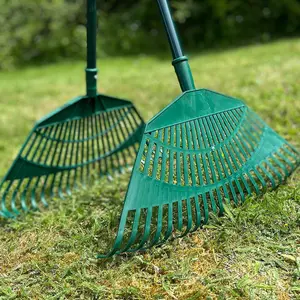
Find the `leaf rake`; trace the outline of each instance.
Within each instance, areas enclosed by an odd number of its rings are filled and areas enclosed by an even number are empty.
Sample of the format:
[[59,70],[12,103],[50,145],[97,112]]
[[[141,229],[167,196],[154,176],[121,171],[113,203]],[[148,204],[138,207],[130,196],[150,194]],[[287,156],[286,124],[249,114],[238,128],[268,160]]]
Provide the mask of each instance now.
[[79,188],[89,183],[93,177],[97,177],[105,175],[110,176],[115,169],[121,171],[127,166],[134,162],[145,124],[140,115],[131,102],[111,97],[97,93],[96,44],[97,19],[96,0],[87,0],[87,60],[86,77],[87,91],[86,96],[76,98],[39,121],[32,130],[14,162],[0,184],[0,216],[7,217],[14,217],[22,212],[47,206],[50,198],[57,197],[63,199],[66,195],[70,195],[74,189]]
[[167,107],[151,119],[146,125],[125,199],[116,238],[111,251],[106,255],[98,255],[99,259],[122,253],[143,250],[162,243],[172,236],[183,236],[197,229],[208,222],[210,213],[223,214],[225,201],[231,201],[235,206],[243,203],[248,196],[265,192],[269,188],[274,188],[285,180],[299,166],[299,153],[241,101],[206,89],[196,90],[187,58],[183,54],[171,15],[167,0],[157,0],[167,32],[173,56],[173,64],[183,93]]

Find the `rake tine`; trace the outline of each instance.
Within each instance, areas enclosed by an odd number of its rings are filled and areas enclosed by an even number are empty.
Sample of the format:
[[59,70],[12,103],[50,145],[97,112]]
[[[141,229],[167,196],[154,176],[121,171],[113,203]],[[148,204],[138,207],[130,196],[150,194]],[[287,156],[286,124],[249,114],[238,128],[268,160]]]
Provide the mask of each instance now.
[[[230,133],[229,133],[227,128],[225,124],[224,124],[222,120],[218,115],[217,119],[218,123],[217,124],[218,128],[221,129],[226,132],[226,135],[230,136]],[[252,193],[252,192],[247,182],[244,177],[245,176],[241,176],[242,181],[246,189],[248,194],[251,195]],[[219,153],[219,157],[221,158],[221,164],[222,162],[222,157]],[[246,152],[244,155],[246,160],[247,157]],[[251,152],[248,148],[247,146],[246,146],[248,150],[249,154]],[[224,170],[224,166],[222,164],[222,166]],[[226,121],[227,122],[226,118],[224,118]],[[240,161],[242,162],[241,158]],[[225,175],[228,176],[228,174]],[[225,189],[227,188],[225,187],[224,187]],[[244,199],[243,197],[242,200]],[[238,132],[237,133],[238,135]],[[227,190],[226,191],[227,193]],[[228,198],[229,200],[229,197]]]
[[128,249],[128,252],[135,252],[135,251],[147,249],[149,247],[143,248],[144,245],[147,241],[150,235],[151,226],[152,214],[152,206],[148,208],[147,212],[146,223],[145,221],[144,231],[143,235],[139,244],[136,248],[130,249]]
[[[247,151],[249,156],[251,156],[251,152],[253,152],[249,148],[247,144],[244,140],[244,138],[241,134],[240,131],[242,131],[242,127],[240,126],[238,131],[236,133],[240,140],[243,144]],[[225,119],[227,125],[225,125],[220,117],[218,116],[217,118],[219,123],[221,123],[222,129],[226,131],[226,135],[227,133],[229,137],[230,135],[230,133],[228,131],[227,126],[229,126],[226,119],[224,117],[224,121]],[[247,141],[249,142],[252,148],[254,148],[252,141],[251,143],[249,139]],[[245,158],[249,157],[247,156],[247,154]],[[245,130],[244,133],[246,134]]]
[[[298,165],[299,161],[299,157],[296,156],[285,147],[283,147],[282,150],[292,157],[294,158]],[[289,146],[291,149],[294,149],[292,150],[296,152],[296,149],[290,145]]]
[[206,193],[203,193],[201,196],[202,201],[204,210],[204,215],[203,224],[207,224],[208,222],[209,216],[209,212],[208,205],[206,197]]
[[[112,157],[109,158],[109,159],[105,157],[109,154],[109,147],[106,143],[106,140],[108,144],[107,130],[106,132],[105,122],[103,125],[103,114],[105,113],[102,113],[98,115],[98,120],[101,133],[101,139],[103,147],[103,153],[106,171],[106,175],[109,177],[111,176],[109,173],[109,161],[110,159],[111,166],[113,169]],[[104,135],[105,133],[105,137]]]
[[168,206],[168,220],[167,229],[164,237],[162,242],[166,241],[171,236],[173,229],[173,207],[172,203],[169,203]]
[[[279,152],[277,152],[277,154],[281,159],[285,161],[285,162],[291,169],[291,171],[294,167],[291,161],[286,157]],[[291,173],[290,171],[289,173]]]
[[[246,113],[244,110],[239,121],[240,122],[236,127],[234,130],[236,132],[231,136],[233,136],[233,140],[238,144],[239,148],[238,148],[242,153],[246,161],[248,158],[248,156],[251,153],[247,145],[241,137],[239,132],[241,129],[241,127],[246,117]],[[248,151],[248,155],[247,154],[244,149],[244,146],[247,151]],[[240,157],[239,156],[239,160],[240,160],[242,164],[242,161]],[[243,145],[241,144],[242,142],[243,144]],[[239,152],[237,151],[236,151],[237,153]],[[226,130],[226,125],[225,128]],[[230,126],[230,123],[229,124]]]
[[170,145],[171,143],[170,152],[170,156],[169,177],[169,181],[168,179],[169,184],[173,184],[174,178],[174,156],[176,152],[173,149],[172,151],[172,147],[174,144],[174,135],[175,127],[173,126],[171,126],[170,137]]
[[[73,169],[72,160],[73,162],[74,151],[74,147],[76,142],[75,137],[76,139],[77,124],[77,120],[74,120],[76,121],[71,123],[71,124],[68,142],[66,152],[64,166],[68,168],[67,172],[66,170],[65,172],[66,176],[65,187],[65,191],[68,196],[71,196],[72,194],[71,188],[70,185],[70,176],[71,172]],[[70,148],[71,146],[71,150]],[[69,158],[68,156],[69,154]]]
[[[141,119],[138,114],[136,109],[134,108],[136,107],[130,106],[132,107],[128,108],[131,116],[132,116],[133,119],[137,128],[138,127],[141,125]],[[138,116],[139,120],[139,122],[137,121],[136,116]],[[133,128],[135,128],[134,126]]]
[[[195,123],[196,125],[196,129],[199,134],[197,135],[201,138],[199,138],[200,146],[202,150],[205,150],[205,153],[200,153],[205,175],[206,181],[207,184],[210,185],[212,184],[211,181],[209,174],[208,167],[206,160],[206,152],[209,147],[208,144],[206,136],[201,120],[197,120]],[[204,141],[204,143],[202,142]],[[202,140],[203,138],[203,141]]]
[[[250,141],[252,138],[254,142],[258,142],[257,141],[256,137],[250,136],[247,126],[251,126],[247,123],[249,122],[240,122],[240,126],[238,131],[237,132],[238,136],[240,133],[240,131],[243,132],[243,135],[247,135],[248,137],[247,141],[248,141],[253,149],[255,149],[255,146]],[[227,124],[225,125],[228,129],[233,131],[235,128],[232,124],[232,123],[238,122],[238,117],[235,116],[234,111],[232,111],[232,115],[227,113],[228,112],[224,112],[224,122]],[[243,115],[244,118],[248,117],[249,119],[249,112],[248,110],[244,112],[245,116]],[[251,154],[251,151],[250,152]]]
[[[13,183],[13,181],[10,181],[8,188],[5,191],[2,198],[2,206],[4,211],[7,216],[10,216],[11,214],[7,209],[4,202],[8,192],[10,188]],[[38,136],[35,132],[35,135],[30,146],[25,155],[25,158],[27,158],[33,148],[33,146],[36,141],[38,137]],[[27,205],[26,205],[24,197],[24,191],[21,197],[21,204],[24,211],[28,211]],[[25,189],[25,193],[26,193],[31,181],[30,179]],[[37,148],[36,149],[34,152],[36,152]]]
[[274,156],[274,153],[271,157],[275,162],[284,172],[286,177],[290,176],[289,175],[289,172],[287,168]]
[[[42,136],[41,136],[36,133],[35,132],[35,136],[25,156],[27,158],[33,148],[33,147],[39,137],[40,140],[42,140]],[[12,210],[19,213],[15,206],[15,198],[17,190],[15,190],[15,192],[13,194],[11,204]],[[35,200],[34,195],[31,195],[31,199],[32,205],[33,208],[37,207],[36,204]],[[35,157],[36,154],[39,148],[39,145],[34,151],[33,157]],[[19,181],[17,188],[21,187],[20,186],[21,181]],[[49,129],[46,129],[46,133],[47,131]],[[31,192],[34,193],[34,190]],[[14,207],[15,209],[12,208]],[[40,146],[40,143],[39,144]]]
[[88,119],[88,123],[87,140],[88,140],[87,145],[89,151],[86,164],[89,168],[90,174],[89,173],[89,178],[93,178],[92,176],[97,173],[96,166],[95,144],[95,136],[93,122],[94,124],[93,120],[94,116],[90,116]]
[[[45,152],[45,151],[47,148],[48,143],[55,126],[51,126],[50,128],[50,132],[48,134],[47,132],[49,128],[50,127],[47,127],[45,132],[44,133],[45,136],[48,135],[48,137],[45,142],[42,150],[41,151],[39,156],[37,160],[37,163],[41,163],[43,155]],[[36,182],[34,189],[38,188],[38,185],[40,181],[41,177],[40,176]],[[43,197],[41,197],[41,201],[44,206],[47,206],[47,203]],[[49,149],[47,155],[45,155],[45,160],[49,153]],[[51,145],[52,141],[52,139],[50,143]],[[36,207],[37,209],[37,206]]]
[[[219,176],[223,182],[221,187],[217,188],[220,189],[222,188],[224,192],[224,195],[226,199],[230,199],[230,197],[228,193],[228,191],[224,182],[224,180],[227,181],[226,178],[226,176],[224,176],[220,167],[219,164],[215,164],[217,165],[217,169],[219,173]],[[223,159],[221,152],[220,154],[220,149],[217,149],[216,154],[216,161],[220,162],[220,164],[223,170],[227,170],[224,168],[226,168],[225,163]],[[221,200],[222,205],[220,208],[220,214],[223,214],[224,210],[223,204],[223,200],[222,200]],[[226,172],[225,172],[225,173],[229,174]],[[222,195],[221,198],[222,199]],[[233,190],[233,187],[232,188]]]
[[[132,123],[131,119],[130,118],[131,115],[133,119],[133,117],[131,111],[131,109],[129,108],[127,108],[127,112],[125,112],[125,108],[124,107],[123,111],[126,117],[127,114],[129,116],[126,119],[125,126],[128,131],[129,134],[129,128],[131,128],[133,134],[135,132],[136,128]],[[138,148],[136,147],[135,143],[133,143],[133,147],[136,154],[138,152]],[[130,127],[128,127],[126,123],[127,123],[127,121]]]
[[187,205],[187,216],[188,220],[186,232],[185,234],[186,234],[191,231],[193,220],[192,215],[191,200],[192,199],[188,198],[186,199]]
[[[61,136],[64,128],[65,126],[65,122],[60,128],[57,140],[56,139],[56,144],[54,148],[54,153],[53,151],[52,158],[50,164],[51,167],[54,166],[56,154],[58,150],[59,141],[61,140]],[[50,186],[50,196],[52,199],[53,195],[53,188],[55,180],[57,173],[53,176]],[[57,165],[57,162],[56,163]]]
[[[47,145],[49,141],[49,138],[47,138],[41,151],[40,152],[40,153],[36,162],[39,163],[40,163],[45,150]],[[51,127],[47,127],[43,133],[43,136],[46,137],[46,136],[50,137],[52,132],[53,132],[54,127],[52,125]],[[50,129],[50,132],[47,131]]]
[[192,134],[192,138],[194,146],[194,149],[201,149],[200,144],[200,142],[198,141],[196,129],[195,125],[195,121],[193,120],[189,122],[190,124]]
[[96,115],[93,119],[94,123],[93,135],[94,134],[95,134],[97,150],[97,157],[94,158],[97,160],[98,164],[99,171],[99,175],[102,175],[101,158],[101,151],[100,140],[99,142],[100,136],[98,131],[97,120],[98,120]]
[[[132,129],[133,132],[137,131],[136,130],[140,125],[136,120],[134,116],[135,109],[134,111],[134,109],[130,108],[127,108],[128,114],[128,118],[125,119],[127,120],[129,124]],[[135,153],[136,152],[138,152],[138,150],[134,144]],[[135,126],[132,122],[132,121],[133,120],[133,121],[135,124]],[[133,110],[133,112],[131,111]],[[130,115],[131,117],[130,119]],[[131,118],[132,118],[132,119],[131,121]]]
[[186,128],[183,122],[181,125],[182,138],[183,150],[182,154],[183,158],[184,174],[184,185],[188,186],[189,185],[188,174],[187,158],[186,153],[187,148],[186,143],[187,138],[186,137]]
[[[70,178],[71,172],[73,169],[73,168],[71,169],[72,164],[74,156],[74,148],[76,144],[76,138],[77,128],[78,120],[75,120],[75,126],[73,132],[72,140],[71,145],[71,151],[69,161],[69,166],[70,168],[67,175],[66,186],[66,191],[69,196],[73,195],[72,194],[70,183]],[[76,179],[77,178],[74,178],[74,182]]]
[[[129,130],[127,122],[128,120],[124,117],[126,117],[126,111],[125,113],[123,108],[122,110],[117,110],[116,113],[118,115],[123,119],[124,126],[127,133],[127,135],[125,134],[123,130],[122,131],[123,136],[125,141],[127,140],[125,139],[132,139],[133,133]],[[138,152],[138,148],[137,150],[135,143],[133,143],[133,147],[136,154]],[[128,148],[128,152],[127,150],[129,156],[132,157],[132,153],[131,153]]]
[[[111,131],[107,128],[107,124],[108,126],[106,119],[106,112],[105,112],[100,116],[102,117],[101,120],[103,120],[103,124],[105,129],[107,142],[108,152],[106,153],[110,154],[112,153],[111,144],[109,138],[109,134],[112,135]],[[113,155],[108,156],[110,157],[111,168],[109,169],[114,170],[115,168],[114,162],[113,158]],[[111,181],[112,179],[112,177],[109,173],[108,176]],[[105,132],[101,130],[103,129],[100,130],[103,132]]]
[[[65,198],[63,194],[62,187],[64,172],[61,172],[60,175],[59,183],[58,188],[58,194],[61,199],[63,199]],[[63,162],[62,166],[66,166],[68,152],[70,143],[66,141],[67,145],[64,155]],[[71,136],[71,132],[73,128],[73,124],[69,122],[67,123],[69,123],[66,130],[66,134],[65,134],[66,136],[68,131],[68,141],[70,141]],[[64,143],[63,141],[61,151],[62,151]]]
[[101,254],[97,255],[97,258],[108,258],[114,255],[115,254],[119,254],[121,253],[120,249],[123,239],[124,232],[127,220],[128,211],[123,211],[121,217],[117,234],[116,239],[113,246],[111,251],[108,253],[103,255]]
[[[120,123],[119,121],[119,126],[117,127],[121,130],[116,130],[118,142],[119,142],[119,147],[123,146],[122,145],[126,140],[126,135],[124,133],[122,125],[122,120]],[[129,166],[123,149],[121,152],[121,154],[125,163],[125,167]],[[118,120],[118,116],[116,111],[112,111],[112,113],[115,119]],[[131,155],[127,147],[126,151],[128,155]],[[122,141],[123,138],[123,143]],[[124,121],[123,122],[124,124]]]
[[[80,153],[81,141],[80,143],[81,137],[81,130],[82,132],[81,125],[81,120],[77,120],[77,131],[76,146],[75,163],[76,166],[78,166],[80,157]],[[74,180],[73,187],[74,189],[78,189],[78,172],[77,174],[78,168],[75,168],[74,171]]]
[[86,161],[85,163],[83,158],[83,164],[86,169],[85,180],[87,185],[89,184],[90,172],[90,167],[89,163],[87,163],[90,157],[89,137],[89,117],[87,117],[83,120],[85,120],[85,126],[84,137],[85,143]]
[[[107,258],[114,255],[115,254],[119,254],[123,252],[124,252],[124,250],[120,250],[122,244],[125,228],[127,222],[128,210],[123,209],[120,221],[116,239],[112,249],[108,254],[103,255],[99,255],[96,257],[101,258]],[[136,232],[137,228],[135,230],[135,226],[138,226],[138,221],[140,217],[140,210],[138,210],[138,214],[135,214],[135,222],[133,223],[133,227],[131,236],[128,243],[127,244],[126,248],[129,248],[125,251],[131,252],[130,247],[135,241],[136,237],[136,233],[134,234],[132,233]],[[152,207],[151,207],[150,211],[150,215],[148,210],[147,220],[144,235],[143,239],[146,241],[150,232],[150,228],[151,224],[150,225],[147,223],[151,222],[152,211]],[[137,161],[140,161],[142,156],[142,151],[140,151],[137,158]],[[141,147],[144,147],[146,140],[144,139],[141,144]],[[138,248],[135,249],[137,250],[143,246],[141,242]],[[133,241],[132,243],[130,242]]]
[[[206,176],[207,181],[208,185],[211,185],[212,184],[209,172],[208,167],[205,160],[207,158],[203,158],[203,156],[202,155],[202,159]],[[211,190],[209,192],[210,196],[210,200],[213,212],[216,213],[217,211],[217,207],[215,202],[214,197]],[[211,171],[213,179],[216,182],[215,174],[214,173],[213,168],[214,170],[213,165],[209,154],[208,152],[204,155],[207,157]],[[208,137],[208,135],[203,126],[203,122],[202,119],[198,119],[198,123],[200,127],[201,135],[204,137],[204,136]],[[205,148],[206,149],[208,150],[210,147],[206,139],[204,138],[204,142]]]
[[187,217],[187,225],[185,231],[180,235],[175,238],[179,237],[177,238],[183,237],[188,234],[191,230],[192,226],[192,212],[191,207],[190,198],[186,197],[188,198],[182,201],[186,201],[187,211],[186,209]]
[[274,167],[273,166],[267,159],[266,162],[266,163],[273,172],[275,173],[281,183],[283,180],[282,175],[278,172],[276,168]]
[[[212,126],[208,125],[206,118],[203,118],[203,123],[209,140],[211,144],[216,145],[217,140],[215,140],[213,135],[211,131],[215,131],[210,127]],[[208,154],[210,167],[213,179],[213,180],[216,184],[218,181],[216,176],[215,169],[213,163],[211,159],[211,154]],[[223,214],[224,210],[223,204],[222,197],[218,188],[216,188],[216,190],[218,201],[220,212],[220,214]],[[216,157],[215,148],[213,148],[212,151],[212,155],[218,172],[220,172],[218,161],[218,160]]]
[[181,185],[181,174],[180,157],[180,133],[180,126],[178,125],[176,125],[176,145],[178,149],[176,152],[176,175],[177,185]]
[[[200,186],[203,186],[204,184],[203,178],[201,170],[201,165],[200,161],[199,156],[198,154],[195,154],[197,170],[198,174],[199,182]],[[197,139],[196,134],[198,135],[199,133],[197,130],[196,132],[195,121],[192,121],[192,127],[191,125],[192,130],[192,134],[194,142],[194,146],[195,145],[197,144],[197,148],[200,150],[201,150],[201,146],[199,140],[199,136]],[[195,142],[198,141],[198,143]]]
[[[177,229],[178,231],[182,231],[183,227],[183,223],[182,216],[183,216],[182,209],[182,200],[178,200],[177,203],[177,215],[178,213],[177,220]],[[180,195],[178,192],[179,199],[181,199]]]
[[[245,198],[245,196],[242,188],[238,180],[237,179],[236,177],[234,180],[233,180],[238,189],[239,195],[241,196],[242,202]],[[232,149],[233,149],[232,145],[228,146],[227,147],[228,151],[229,149],[230,156],[237,170],[239,169],[239,166],[235,158],[233,152],[232,154]],[[235,202],[238,206],[238,197]]]
[[250,170],[248,170],[247,173],[246,173],[250,180],[255,190],[255,192],[258,196],[260,193],[260,191],[254,179],[250,173]]
[[154,145],[154,141],[151,140],[151,141],[148,147],[148,152],[145,160],[144,169],[144,173],[148,175],[149,171],[150,162],[151,158]]
[[31,177],[23,190],[22,194],[21,195],[21,206],[24,212],[28,212],[29,210],[26,203],[26,195],[28,191],[28,189],[31,183],[32,179]]
[[[35,197],[35,191],[40,179],[40,177],[38,177],[35,185],[33,186],[35,187],[31,187],[31,195],[30,199],[31,203],[31,207],[35,210],[38,208]],[[42,145],[43,135],[36,133],[35,140],[34,138],[34,143],[37,144],[37,145],[32,155],[32,161],[36,156],[41,145]],[[26,191],[25,195],[27,192],[31,182],[32,182],[32,179],[30,179],[25,189]],[[46,134],[49,128],[46,128],[45,132],[42,133],[45,134]],[[30,152],[27,152],[27,156],[28,156]],[[39,157],[43,154],[41,152]],[[39,163],[39,159],[38,158],[37,163]],[[25,205],[26,206],[26,210],[28,210],[27,206]],[[32,146],[31,151],[33,148]],[[39,139],[36,138],[38,137]]]
[[256,168],[253,168],[253,170],[257,177],[261,183],[264,189],[268,188],[267,187],[267,184],[264,179],[261,175]]
[[[255,128],[252,126],[255,124],[248,122],[247,125],[252,128],[250,128],[251,130],[249,131],[249,128],[245,126],[244,128],[243,126],[244,133],[246,133],[248,135],[249,139],[247,140],[251,145],[254,148],[252,149],[256,149],[256,147],[250,142],[251,140],[256,143],[259,143],[260,140],[259,137],[256,136],[252,133],[256,132]],[[231,115],[227,113],[225,114],[228,115],[229,119],[234,120],[234,118],[237,118],[234,111],[233,111],[232,115]],[[229,123],[230,125],[230,120]]]
[[[234,148],[234,145],[231,140],[230,143],[231,147],[233,150],[233,151],[238,158],[238,161],[239,159],[241,165],[243,165],[243,160],[240,155],[239,150],[241,151],[245,159],[247,159],[247,155],[242,147],[240,143],[237,139],[235,135],[232,136],[232,137],[235,142],[238,146],[238,150],[235,146]],[[218,128],[219,131],[221,131],[221,127],[216,123],[214,116],[212,118],[212,123],[215,128]]]
[[[160,145],[159,147],[157,143],[156,144],[155,155],[153,165],[152,176],[155,180],[156,179],[158,166],[158,162],[160,155]],[[162,135],[162,131],[160,129],[158,139],[161,139]]]
[[126,252],[134,243],[137,237],[139,221],[140,219],[140,214],[141,210],[139,209],[135,211],[135,215],[134,220],[132,226],[131,235],[128,241],[126,246],[121,250],[119,251],[122,252]]
[[189,162],[191,173],[191,178],[192,182],[191,184],[192,186],[196,186],[197,185],[196,178],[196,173],[194,163],[194,158],[193,156],[189,154],[188,156],[189,158]]
[[[210,175],[208,173],[208,169],[205,157],[202,157],[206,154],[203,155],[203,153],[199,153],[199,155],[201,159],[203,167],[202,169],[201,167],[201,163],[197,154],[196,155],[197,164],[199,177],[200,183],[202,185],[204,185],[204,175],[205,175],[206,184],[211,184],[209,176],[206,175]],[[196,121],[195,119],[194,123],[198,139],[199,144],[200,146],[200,150],[202,150],[202,151],[206,149],[206,143],[204,146],[203,140],[206,140],[205,139],[203,133],[200,127],[200,124],[198,120]],[[204,170],[204,174],[202,175],[202,170]]]
[[[239,165],[235,157],[235,155],[236,155],[239,159],[242,166],[243,162],[238,153],[233,146],[231,142],[230,141],[229,145],[224,145],[224,148],[228,149],[227,154],[228,152],[230,157],[233,162],[234,167],[235,165],[236,170],[240,169],[239,168]],[[240,195],[243,201],[244,198],[245,200],[245,196],[243,191],[238,180],[235,179],[234,181],[238,189]],[[238,204],[238,200],[236,197],[235,203]],[[232,171],[233,175],[235,172],[236,171]],[[225,117],[224,119],[226,120],[227,118]],[[234,152],[235,154],[234,156]]]
[[[111,148],[110,147],[110,151],[112,154],[115,148],[116,150],[117,148],[117,144],[115,138],[113,124],[111,124],[111,120],[110,117],[109,112],[107,112],[105,113],[106,121],[109,125],[110,129],[109,129],[111,134],[113,145],[114,149],[113,149]],[[117,159],[118,166],[117,168],[121,173],[121,167],[122,163],[121,165],[119,155],[118,151],[115,155]]]
[[187,139],[188,149],[192,150],[196,150],[197,147],[195,143],[194,144],[194,139],[192,137],[192,126],[191,128],[192,122],[188,122],[186,123]]
[[[106,157],[105,159],[106,152],[106,148],[104,140],[104,138],[103,134],[99,133],[99,129],[100,127],[100,131],[103,132],[102,130],[103,129],[102,126],[100,118],[100,115],[98,115],[96,116],[97,124],[96,128],[97,134],[100,138],[101,136],[102,147],[102,151],[104,159],[101,159],[99,160],[99,164],[101,164],[101,161],[105,160],[104,161],[104,174],[108,175],[108,165]],[[99,149],[100,149],[99,138],[98,141]],[[102,156],[100,155],[99,155],[100,157]],[[99,151],[100,154],[100,150]]]
[[[56,150],[58,146],[58,144],[60,144],[60,148],[58,157],[57,158],[56,165],[59,166],[59,161],[62,155],[63,149],[63,142],[66,138],[67,130],[68,126],[68,122],[61,127],[64,127],[64,133],[61,141],[59,136],[59,140],[57,141]],[[55,174],[54,175],[51,184],[51,189],[50,187],[51,193],[52,196],[53,194],[53,190],[55,183],[56,176],[59,174],[57,173]],[[60,193],[59,196],[61,196]]]
[[36,194],[35,196],[36,190],[36,185],[37,187],[41,177],[38,177],[34,186],[34,187],[31,188],[31,198],[30,196],[31,202],[31,206],[33,210],[37,210],[38,208],[38,206],[36,200]]
[[[223,180],[227,180],[225,179],[229,177],[229,175],[227,171],[223,157],[221,153],[220,147],[217,147],[213,154],[215,156],[215,160],[218,172],[219,172],[219,177]],[[225,198],[229,199],[230,198],[226,187],[223,183],[223,187]],[[218,123],[217,124],[213,118],[212,122],[212,124],[217,127],[221,135],[222,130],[221,129],[221,128]],[[215,142],[217,142],[217,139],[213,129],[211,132],[214,138]],[[223,133],[222,136],[225,137],[225,135],[227,136],[226,132],[223,129]],[[222,171],[220,167],[220,164],[225,174],[225,178]],[[222,210],[224,209],[222,205]],[[223,211],[220,212],[223,213]],[[214,118],[215,116],[212,117]],[[216,152],[217,154],[214,153]]]
[[272,174],[261,164],[260,167],[262,170],[264,172],[271,182],[272,186],[272,188],[275,188],[276,186],[275,180]]
[[[162,152],[162,161],[161,168],[160,177],[159,179],[163,181],[165,180],[166,171],[167,159],[167,155],[168,153],[166,149],[168,148],[166,147],[164,147]],[[164,139],[165,141],[168,137],[168,133],[167,128],[164,133]],[[170,170],[170,167],[169,168]]]
[[[59,126],[57,125],[55,125],[55,130],[52,138],[51,139],[50,146],[49,146],[47,154],[46,154],[44,159],[43,164],[46,164],[48,160],[48,158],[50,158],[51,149],[53,149],[53,147],[52,147],[58,131],[60,136],[62,129],[61,127],[59,132],[58,128],[59,130]],[[45,206],[48,206],[45,195],[45,191],[49,177],[49,175],[47,175],[42,188],[41,193],[41,200]],[[55,151],[53,155],[52,153],[52,157],[50,162],[49,164],[52,168],[53,164],[55,155]],[[56,152],[57,147],[57,143],[55,149]],[[51,195],[50,196],[51,198]]]
[[23,181],[24,180],[19,180],[18,184],[15,189],[12,196],[11,204],[11,208],[13,212],[13,214],[18,215],[20,214],[20,212],[17,208],[16,203],[16,198],[20,187]]
[[84,188],[85,187],[84,176],[84,166],[85,148],[85,119],[82,119],[81,122],[83,126],[82,125],[81,132],[81,141],[82,139],[81,147],[81,151],[80,162],[81,166],[80,175],[81,184]]
[[[196,163],[197,166],[197,162],[195,162],[196,156],[197,155],[193,155],[189,154],[190,162],[191,173],[192,181],[192,185],[195,186],[197,185],[197,177],[195,168],[194,164]],[[187,126],[188,128],[187,133],[188,131],[188,141],[189,147],[190,149],[192,142],[195,150],[197,147],[196,142],[195,131],[193,131],[192,127],[189,123]],[[192,137],[190,132],[190,131],[192,131]],[[198,177],[200,176],[199,174]]]
[[[34,138],[33,138],[30,146],[29,146],[27,151],[25,155],[24,156],[22,155],[26,160],[33,149],[34,145],[35,144],[37,139],[39,136],[40,135],[36,135],[38,134],[34,132]],[[22,150],[25,151],[25,148]]]
[[161,235],[162,230],[162,226],[163,208],[161,204],[158,208],[158,212],[157,223],[157,229],[154,237],[152,241],[149,246],[149,248],[150,248],[158,243],[159,239]]
[[96,162],[95,145],[95,138],[98,138],[95,136],[94,127],[94,118],[92,115],[90,118],[90,124],[91,132],[92,138],[91,136],[92,152],[92,165],[94,170],[96,170]]
[[[229,154],[231,158],[234,157],[234,156],[229,148],[226,151],[227,147],[225,144],[221,148],[228,166],[230,170],[231,174],[234,174],[235,172],[232,166],[229,156]],[[229,180],[229,186],[235,203],[237,206],[238,202],[237,200],[238,198],[234,188],[232,184],[232,180]],[[219,120],[224,129],[228,130],[228,128],[226,128],[226,126],[221,118],[219,118]],[[226,166],[225,165],[225,169],[222,163],[222,166],[227,177],[230,178],[229,174],[228,174]],[[238,182],[239,181],[235,182],[238,188],[239,192],[241,192],[242,190]],[[232,161],[236,164],[235,167],[238,167],[237,163],[234,158]],[[223,160],[222,155],[218,155],[221,157],[221,164]],[[244,195],[243,192],[241,194],[243,200]],[[225,122],[227,122],[227,120],[228,119],[224,118]]]
[[191,231],[191,232],[195,232],[201,225],[201,211],[197,195],[194,198],[193,196],[194,201],[194,205],[196,212],[196,216],[195,225],[194,227]]
[[[126,137],[125,132],[124,134],[124,129],[123,127],[125,123],[124,120],[122,120],[117,124],[119,125],[118,128],[120,130],[116,130],[116,135],[119,143],[119,147],[123,147],[121,146],[126,143],[126,142],[129,138],[129,136]],[[129,164],[127,158],[125,157],[130,156],[132,156],[128,148],[124,149],[122,149],[121,153],[124,163],[125,168],[127,168]],[[118,115],[116,111],[112,111],[112,113],[116,119],[118,119]]]
[[1,206],[2,210],[1,211],[4,215],[5,216],[9,218],[14,217],[14,215],[7,209],[6,204],[6,198],[11,186],[12,186],[13,182],[14,181],[10,181],[8,185],[3,193],[1,201]]
[[251,115],[252,121],[253,119],[252,125],[256,128],[255,132],[260,131],[264,129],[266,125],[266,123],[261,120],[262,119],[258,117],[258,115],[251,111],[250,113]]

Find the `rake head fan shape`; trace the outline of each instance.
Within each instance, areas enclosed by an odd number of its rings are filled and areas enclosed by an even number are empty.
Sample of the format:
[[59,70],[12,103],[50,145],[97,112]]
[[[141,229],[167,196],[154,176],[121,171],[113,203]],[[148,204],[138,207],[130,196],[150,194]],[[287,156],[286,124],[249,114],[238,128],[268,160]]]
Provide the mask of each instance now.
[[224,212],[224,201],[230,201],[236,205],[243,202],[247,196],[264,192],[267,188],[274,188],[281,183],[295,170],[299,163],[299,153],[241,101],[206,89],[196,90],[187,58],[183,55],[168,5],[167,0],[157,0],[166,29],[174,58],[173,62],[183,93],[168,106],[147,123],[137,156],[125,200],[116,239],[112,249],[107,255],[99,255],[100,258],[122,253],[143,250],[164,242],[171,236],[183,236],[197,229],[208,222],[210,212],[218,214]]
[[92,177],[106,175],[110,176],[113,170],[121,170],[134,162],[140,141],[142,137],[145,125],[141,117],[131,102],[103,95],[97,93],[96,42],[96,0],[87,0],[87,63],[86,74],[87,92],[86,96],[76,98],[47,116],[37,123],[31,132],[10,169],[0,183],[0,216],[7,217],[14,217],[22,211],[26,211],[48,205],[48,200],[54,197],[64,198],[66,194],[70,195],[73,190],[87,184]]

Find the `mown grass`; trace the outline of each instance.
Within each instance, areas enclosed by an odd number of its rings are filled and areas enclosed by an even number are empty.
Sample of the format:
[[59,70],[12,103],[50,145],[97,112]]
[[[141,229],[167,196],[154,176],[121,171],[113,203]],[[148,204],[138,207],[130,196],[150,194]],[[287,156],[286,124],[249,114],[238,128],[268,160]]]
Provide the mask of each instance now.
[[[128,182],[129,174],[116,178],[112,184],[104,178],[91,189],[80,192],[66,201],[54,201],[48,210],[27,215],[16,221],[2,222],[0,229],[0,299],[235,299],[300,299],[300,203],[299,182],[300,176],[299,171],[292,175],[286,184],[258,199],[248,199],[243,207],[235,209],[228,207],[226,215],[219,219],[215,218],[202,230],[188,236],[143,253],[121,256],[106,260],[95,260],[96,253],[104,250],[112,233],[108,229],[107,223],[117,221]],[[253,46],[224,52],[191,55],[191,63],[198,86],[208,88],[243,99],[275,129],[296,146],[300,147],[300,85],[300,39],[293,39],[262,46]],[[0,176],[4,175],[35,121],[53,109],[84,91],[84,62],[67,63],[4,73],[0,73],[0,109]],[[170,102],[180,92],[174,74],[168,60],[151,57],[109,59],[99,62],[100,74],[99,89],[106,94],[132,99],[144,118],[148,119]]]

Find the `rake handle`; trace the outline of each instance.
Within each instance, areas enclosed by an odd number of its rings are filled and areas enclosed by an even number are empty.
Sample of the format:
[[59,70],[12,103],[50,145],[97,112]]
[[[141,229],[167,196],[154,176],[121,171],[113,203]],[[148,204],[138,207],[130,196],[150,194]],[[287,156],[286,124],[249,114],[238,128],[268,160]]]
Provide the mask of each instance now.
[[86,79],[86,90],[87,96],[91,97],[95,97],[97,94],[97,73],[98,71],[96,67],[96,46],[97,24],[97,15],[96,0],[87,0],[87,56]]
[[183,92],[195,89],[195,86],[191,70],[188,62],[188,58],[184,55],[174,23],[172,17],[169,5],[167,0],[157,0],[160,11],[164,24],[167,34],[173,57],[173,61],[172,63],[175,69],[181,88]]

